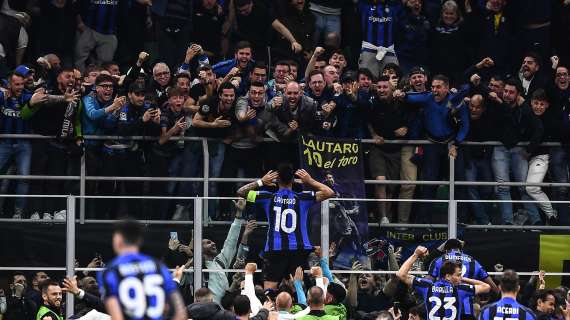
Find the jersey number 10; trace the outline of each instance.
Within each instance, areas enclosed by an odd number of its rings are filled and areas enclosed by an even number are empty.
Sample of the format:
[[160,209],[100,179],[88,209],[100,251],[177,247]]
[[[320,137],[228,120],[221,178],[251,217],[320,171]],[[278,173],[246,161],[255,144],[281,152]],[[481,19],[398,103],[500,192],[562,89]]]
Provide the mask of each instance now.
[[[162,276],[158,274],[145,275],[142,281],[135,277],[127,277],[121,281],[118,289],[120,302],[125,308],[125,313],[134,318],[141,318],[146,315],[149,318],[158,318],[163,315],[165,303],[165,294],[163,288],[162,289],[163,280]],[[147,301],[151,301],[154,297],[154,304],[147,307]]]
[[[286,233],[293,233],[296,229],[297,217],[297,213],[292,209],[286,209],[282,211],[282,208],[278,206],[274,206],[275,216],[274,230],[279,233],[281,230]],[[287,227],[287,216],[291,216],[291,226]]]

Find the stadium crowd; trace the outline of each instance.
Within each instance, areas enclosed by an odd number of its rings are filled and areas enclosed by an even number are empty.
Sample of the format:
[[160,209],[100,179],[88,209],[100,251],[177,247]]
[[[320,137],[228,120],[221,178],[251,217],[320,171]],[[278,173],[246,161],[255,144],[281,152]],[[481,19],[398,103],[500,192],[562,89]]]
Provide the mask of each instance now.
[[[201,177],[203,169],[201,143],[177,139],[182,136],[216,138],[208,143],[210,177],[260,176],[285,160],[298,166],[298,135],[374,140],[367,148],[367,177],[377,180],[445,180],[448,157],[455,157],[455,181],[568,182],[568,153],[564,143],[570,141],[569,77],[570,49],[568,40],[570,4],[568,0],[468,0],[464,1],[416,0],[286,0],[274,1],[252,0],[83,0],[23,1],[3,0],[0,13],[1,134],[37,134],[56,138],[33,140],[3,138],[0,144],[0,168],[21,175],[78,175],[81,155],[85,155],[87,176]],[[485,203],[473,202],[458,207],[462,223],[490,224],[570,224],[569,205],[549,200],[568,201],[568,187],[510,186],[456,186],[456,199],[481,200],[511,200],[511,192],[520,200],[541,201],[513,207],[508,201],[499,204],[496,216]],[[163,219],[182,219],[190,204],[184,201],[153,201],[148,207],[143,201],[107,199],[90,203],[87,215],[92,218],[113,218],[127,215]],[[88,181],[87,195],[168,196],[199,196],[199,183],[119,181]],[[3,202],[3,217],[42,219],[65,219],[65,198],[19,198]],[[381,201],[370,213],[371,222],[433,222],[431,203],[400,202],[397,207]],[[59,180],[14,180],[3,183],[3,193],[30,194],[78,194],[78,182]],[[376,198],[435,199],[438,186],[378,185],[368,191]],[[235,196],[235,186],[228,183],[209,183],[210,196]],[[228,204],[210,205],[211,217],[227,219]],[[390,140],[412,140],[427,139],[434,143],[422,146],[385,143]],[[468,146],[465,141],[499,141],[497,146]],[[110,135],[118,138],[101,140],[83,139],[88,135]],[[155,139],[132,141],[121,136],[147,136]],[[562,146],[541,146],[541,142],[563,142]]]
[[[193,264],[193,244],[185,245],[173,239],[168,244],[168,254],[182,254],[184,262],[171,273],[161,263],[140,253],[141,234],[130,226],[114,232],[113,247],[118,257],[106,265],[96,257],[90,266],[106,267],[96,277],[93,273],[85,272],[57,281],[44,272],[36,272],[28,279],[24,273],[14,273],[8,290],[0,292],[0,314],[3,320],[65,320],[64,294],[74,295],[75,300],[72,319],[249,319],[261,320],[272,319],[335,320],[358,319],[394,320],[405,319],[475,319],[570,320],[570,298],[567,287],[546,288],[544,271],[538,272],[530,278],[520,279],[515,271],[496,264],[495,270],[504,273],[496,277],[490,276],[476,259],[463,251],[464,241],[450,239],[428,252],[425,247],[418,246],[410,257],[404,258],[389,249],[389,269],[397,272],[390,274],[373,274],[365,262],[354,261],[352,270],[360,273],[344,274],[332,274],[329,265],[335,258],[334,249],[326,256],[318,248],[304,261],[287,258],[304,250],[300,249],[282,251],[279,260],[289,265],[280,272],[268,265],[266,254],[263,263],[263,272],[259,274],[255,258],[247,257],[247,234],[253,229],[248,225],[238,247],[239,233],[243,220],[239,211],[221,251],[207,238],[201,244],[206,267],[214,272],[206,273],[202,285],[194,285],[192,270],[185,270]],[[426,276],[410,276],[409,271],[421,271],[422,265],[430,267]],[[231,274],[215,271],[231,267],[242,271]],[[266,279],[280,279],[273,287]],[[297,268],[289,260],[301,263]],[[155,280],[158,275],[164,282]]]

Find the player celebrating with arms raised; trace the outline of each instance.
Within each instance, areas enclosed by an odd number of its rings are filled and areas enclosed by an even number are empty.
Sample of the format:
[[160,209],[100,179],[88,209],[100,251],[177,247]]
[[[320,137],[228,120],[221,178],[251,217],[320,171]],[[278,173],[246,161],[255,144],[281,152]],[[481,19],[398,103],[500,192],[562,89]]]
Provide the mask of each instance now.
[[[154,259],[139,252],[142,241],[142,225],[135,220],[127,220],[116,223],[112,240],[114,252],[118,255],[99,276],[99,282],[103,299],[105,303],[106,310],[113,320],[160,320],[167,318],[178,320],[187,320],[187,315],[183,300],[177,289],[176,285],[166,267]],[[166,310],[171,311],[173,315],[165,315]]]
[[[281,164],[277,172],[271,171],[261,178],[240,188],[237,193],[241,197],[246,197],[248,202],[260,205],[266,214],[269,225],[264,253],[265,265],[265,276],[264,287],[276,289],[278,284],[283,278],[295,273],[295,269],[300,265],[306,269],[308,254],[314,249],[309,238],[309,219],[310,209],[315,202],[320,202],[334,196],[334,191],[327,186],[315,180],[304,170],[293,171],[293,167],[289,164]],[[298,193],[292,190],[294,175],[301,179],[304,185],[311,187],[316,191],[306,191]],[[277,192],[259,191],[253,191],[258,187],[275,185],[275,179],[279,188]]]
[[464,301],[477,294],[489,292],[491,286],[481,281],[461,277],[461,265],[453,261],[447,261],[441,266],[440,273],[440,278],[434,282],[428,279],[416,277],[408,274],[414,263],[417,259],[426,256],[428,252],[427,248],[418,245],[413,254],[405,261],[396,274],[399,279],[409,286],[411,286],[423,297],[428,315],[427,320],[461,320],[461,315]]

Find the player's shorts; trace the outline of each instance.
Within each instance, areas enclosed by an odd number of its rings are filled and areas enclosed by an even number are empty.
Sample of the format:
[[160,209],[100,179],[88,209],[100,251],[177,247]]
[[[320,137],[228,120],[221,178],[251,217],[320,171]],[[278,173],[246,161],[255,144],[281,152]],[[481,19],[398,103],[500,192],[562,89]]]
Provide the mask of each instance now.
[[375,145],[370,146],[369,161],[370,172],[372,177],[375,178],[379,176],[384,176],[388,180],[395,180],[399,179],[400,169],[401,154],[400,150],[393,152],[387,152]]
[[289,275],[294,275],[297,267],[301,266],[304,270],[308,269],[308,265],[307,261],[310,251],[305,250],[294,251],[268,252],[264,253],[264,266],[263,270],[265,275],[264,281],[279,282],[284,278],[289,278]]

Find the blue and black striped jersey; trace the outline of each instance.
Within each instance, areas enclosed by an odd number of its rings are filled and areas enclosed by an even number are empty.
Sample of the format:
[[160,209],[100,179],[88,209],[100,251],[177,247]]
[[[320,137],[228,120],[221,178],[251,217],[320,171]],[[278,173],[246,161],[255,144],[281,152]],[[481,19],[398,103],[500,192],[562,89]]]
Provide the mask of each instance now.
[[394,37],[396,30],[396,25],[403,11],[401,4],[397,1],[387,1],[386,3],[378,2],[374,4],[364,0],[360,0],[358,6],[360,15],[363,41],[367,42],[375,46],[379,46],[387,48],[394,45]]
[[463,309],[463,301],[470,299],[475,295],[475,286],[466,284],[455,285],[445,280],[438,280],[434,282],[430,280],[423,278],[414,277],[413,283],[413,287],[422,297],[425,303],[428,320],[460,320]]
[[311,206],[315,203],[316,197],[315,192],[311,191],[297,193],[287,189],[282,189],[274,193],[265,191],[250,191],[247,196],[248,202],[260,205],[265,213],[269,224],[265,248],[265,252],[276,251],[313,250],[309,237],[309,218]]
[[7,98],[1,90],[0,92],[0,108],[1,112],[0,117],[0,132],[3,134],[27,134],[31,133],[31,127],[29,121],[22,119],[21,114],[22,107],[28,103],[31,98],[32,94],[24,91],[19,97],[13,97]]
[[79,12],[85,25],[99,33],[108,35],[115,34],[117,26],[117,22],[120,12],[119,0],[79,0]]
[[519,303],[515,299],[508,297],[506,297],[494,303],[487,305],[482,308],[479,316],[479,320],[535,320],[536,318],[535,314],[528,308]]
[[177,290],[177,287],[166,267],[151,257],[138,253],[132,253],[119,256],[112,261],[103,272],[99,273],[98,280],[102,299],[106,299],[110,297],[116,297],[119,301],[125,320],[161,320],[164,318],[165,308],[168,299],[173,292]]
[[451,250],[438,258],[432,261],[430,265],[429,271],[429,275],[435,278],[440,277],[440,270],[442,265],[447,261],[454,261],[462,263],[462,277],[483,281],[485,279],[489,276],[485,269],[481,265],[477,260],[470,256],[458,250]]

